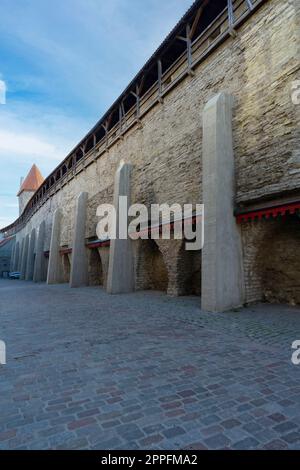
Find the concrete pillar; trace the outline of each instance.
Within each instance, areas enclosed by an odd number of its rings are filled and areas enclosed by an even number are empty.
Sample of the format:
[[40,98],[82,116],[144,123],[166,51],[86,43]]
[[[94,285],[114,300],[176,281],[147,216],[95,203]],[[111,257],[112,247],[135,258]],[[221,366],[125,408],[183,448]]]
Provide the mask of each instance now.
[[86,209],[87,205],[88,193],[82,192],[78,197],[77,201],[75,219],[73,239],[72,250],[71,266],[70,281],[70,287],[80,287],[88,285],[88,265],[85,241],[86,219]]
[[116,210],[117,220],[117,240],[111,240],[110,247],[109,267],[108,272],[107,289],[108,293],[114,294],[132,292],[134,289],[134,277],[132,240],[127,235],[127,239],[119,239],[119,221],[120,215],[119,200],[119,196],[127,196],[128,207],[130,204],[130,180],[132,165],[122,162],[117,170],[115,178],[114,197],[114,205]]
[[32,229],[30,237],[29,247],[28,252],[26,270],[25,280],[30,281],[34,280],[33,279],[34,267],[35,249],[36,237],[36,233],[35,229]]
[[234,216],[234,161],[232,135],[232,115],[233,97],[225,93],[220,93],[211,99],[205,107],[203,115],[203,192],[204,214],[204,246],[202,252],[202,309],[213,312],[224,311],[242,305],[244,300],[244,290],[241,237],[239,229]]
[[29,234],[27,234],[24,240],[23,244],[22,257],[21,262],[20,279],[25,281],[27,262],[28,253],[29,243]]
[[22,259],[24,246],[24,237],[21,242],[20,240],[20,246],[18,263],[17,268],[18,273],[19,272],[21,272]]
[[34,270],[33,281],[36,282],[42,282],[46,281],[47,275],[46,270],[46,266],[44,252],[45,232],[46,226],[45,221],[42,221],[39,227],[37,242],[35,261]]
[[20,243],[18,242],[16,242],[15,248],[14,263],[13,267],[13,271],[16,272],[18,271],[19,264],[20,250]]
[[60,241],[61,219],[62,215],[60,209],[56,209],[56,210],[53,216],[52,232],[51,237],[50,248],[48,269],[47,278],[47,284],[55,284],[63,282],[62,267],[61,257],[60,252]]
[[12,248],[10,263],[10,272],[13,272],[14,268],[15,260],[16,247],[16,243],[15,240]]

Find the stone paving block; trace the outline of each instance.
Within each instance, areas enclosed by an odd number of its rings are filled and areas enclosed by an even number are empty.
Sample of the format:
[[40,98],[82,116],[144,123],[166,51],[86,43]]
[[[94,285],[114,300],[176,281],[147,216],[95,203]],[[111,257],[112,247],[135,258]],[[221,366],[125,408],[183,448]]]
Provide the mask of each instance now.
[[241,422],[236,419],[232,418],[221,422],[220,425],[225,429],[230,429],[234,428],[238,426],[240,426]]
[[172,427],[163,431],[162,434],[167,438],[172,438],[179,435],[183,434],[187,431],[184,430],[184,428],[177,426],[173,427]]
[[233,448],[237,450],[245,450],[254,449],[258,447],[259,445],[259,440],[258,442],[255,438],[249,437],[238,442],[233,445]]
[[88,418],[84,418],[73,421],[68,424],[68,429],[73,430],[95,423],[95,418],[91,417],[86,417]]
[[249,433],[252,434],[258,432],[262,430],[262,426],[256,421],[254,422],[250,422],[244,425],[243,428],[244,429]]
[[208,450],[208,448],[201,442],[194,442],[185,447],[183,450]]
[[144,433],[148,435],[151,434],[155,434],[160,432],[164,429],[164,425],[160,424],[155,424],[157,425],[152,425],[144,427],[142,429]]
[[141,430],[136,424],[128,423],[129,424],[117,426],[116,428],[115,428],[118,435],[119,435],[124,438],[122,439],[131,440],[136,440],[141,438],[145,436],[143,432]]
[[297,428],[297,425],[294,423],[290,421],[286,421],[286,422],[281,423],[273,427],[273,429],[277,432],[282,434],[292,430],[293,429]]
[[291,444],[295,443],[300,441],[300,432],[298,431],[294,432],[290,432],[290,433],[283,436],[282,435],[282,440],[283,440],[288,443]]
[[96,416],[100,414],[100,412],[99,408],[95,408],[91,409],[88,409],[77,414],[78,418],[83,418],[91,416]]
[[89,444],[86,438],[76,438],[72,439],[67,439],[62,443],[55,448],[58,450],[75,450],[84,449],[89,447]]
[[277,423],[279,423],[287,420],[287,419],[283,414],[279,413],[275,413],[270,415],[269,414],[268,418]]
[[140,440],[139,444],[144,448],[148,448],[149,446],[157,444],[164,440],[164,437],[160,434],[154,434]]
[[253,437],[259,441],[261,445],[267,442],[277,438],[278,436],[278,434],[274,431],[271,429],[263,429],[263,430],[256,432],[251,433],[251,437]]
[[56,434],[58,434],[65,431],[65,427],[62,425],[58,425],[56,426],[52,426],[39,432],[39,435],[43,437],[47,437],[52,436]]
[[264,448],[262,449],[269,450],[284,450],[288,448],[288,447],[287,443],[279,439],[275,439],[271,441],[270,441],[262,447]]
[[220,433],[212,436],[204,440],[204,442],[210,450],[211,449],[222,449],[227,448],[229,447],[231,443],[230,439],[223,434]]
[[113,428],[121,424],[121,421],[119,420],[110,420],[112,421],[107,421],[102,423],[102,426],[104,429]]
[[[124,442],[117,436],[113,436],[115,437],[106,440],[104,439],[95,444],[90,447],[93,450],[113,450],[118,449],[116,450],[121,450],[122,446],[124,446]],[[125,445],[124,449],[128,450],[127,449],[127,446]]]
[[15,437],[16,433],[16,430],[12,429],[8,431],[4,431],[0,433],[0,441],[5,441],[10,439],[14,437]]

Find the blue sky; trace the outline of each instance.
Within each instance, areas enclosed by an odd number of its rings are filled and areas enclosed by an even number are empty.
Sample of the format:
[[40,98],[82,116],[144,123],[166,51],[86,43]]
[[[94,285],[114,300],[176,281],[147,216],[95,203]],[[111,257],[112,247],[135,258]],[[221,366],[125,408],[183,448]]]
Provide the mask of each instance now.
[[10,223],[18,216],[17,193],[21,176],[25,176],[33,163],[37,164],[44,176],[48,175],[95,123],[118,96],[158,46],[191,4],[191,0],[14,0],[0,0],[0,81],[7,89],[6,104],[0,104],[0,228]]

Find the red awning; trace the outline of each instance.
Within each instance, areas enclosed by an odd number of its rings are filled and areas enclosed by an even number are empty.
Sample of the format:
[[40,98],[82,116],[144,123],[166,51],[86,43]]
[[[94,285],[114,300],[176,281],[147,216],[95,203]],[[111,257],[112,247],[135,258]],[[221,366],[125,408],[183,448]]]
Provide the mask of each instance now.
[[300,211],[300,202],[290,203],[291,204],[280,205],[263,209],[241,212],[236,215],[237,223],[241,223],[251,221],[265,219],[275,218],[279,216],[284,216],[288,214],[294,214]]

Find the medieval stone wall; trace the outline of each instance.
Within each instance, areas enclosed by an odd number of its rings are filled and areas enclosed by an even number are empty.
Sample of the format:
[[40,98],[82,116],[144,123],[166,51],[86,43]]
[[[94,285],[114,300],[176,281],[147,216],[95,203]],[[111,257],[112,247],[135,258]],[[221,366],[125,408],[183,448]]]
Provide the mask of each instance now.
[[244,266],[246,295],[246,301],[250,303],[261,300],[294,304],[300,304],[300,260],[298,255],[300,247],[300,217],[296,216],[291,216],[279,217],[274,220],[263,220],[245,224],[242,225]]
[[[188,76],[143,118],[141,123],[131,129],[104,154],[67,183],[34,214],[26,227],[17,234],[18,241],[33,228],[37,228],[42,220],[46,220],[46,233],[45,250],[49,249],[53,212],[59,206],[63,212],[61,236],[61,245],[71,246],[76,198],[80,192],[85,191],[89,193],[86,238],[96,238],[96,209],[99,204],[113,202],[114,175],[121,159],[132,163],[132,202],[149,204],[154,203],[202,203],[202,173],[201,169],[202,141],[202,112],[205,105],[212,96],[221,91],[227,91],[235,97],[233,129],[236,172],[236,202],[244,202],[268,194],[297,187],[300,183],[300,164],[299,109],[291,102],[291,82],[296,79],[299,66],[299,13],[298,0],[269,0],[237,30],[237,37],[228,39],[197,67],[193,76]],[[252,250],[256,241],[254,228],[244,226],[243,233],[245,260],[245,269],[248,273],[248,300],[262,298],[261,284],[256,275],[250,275],[253,258]],[[179,277],[181,251],[158,244],[164,255],[169,274],[169,293],[177,293],[181,290]],[[195,263],[195,273],[199,270],[200,259],[191,263],[184,261],[181,273]]]

